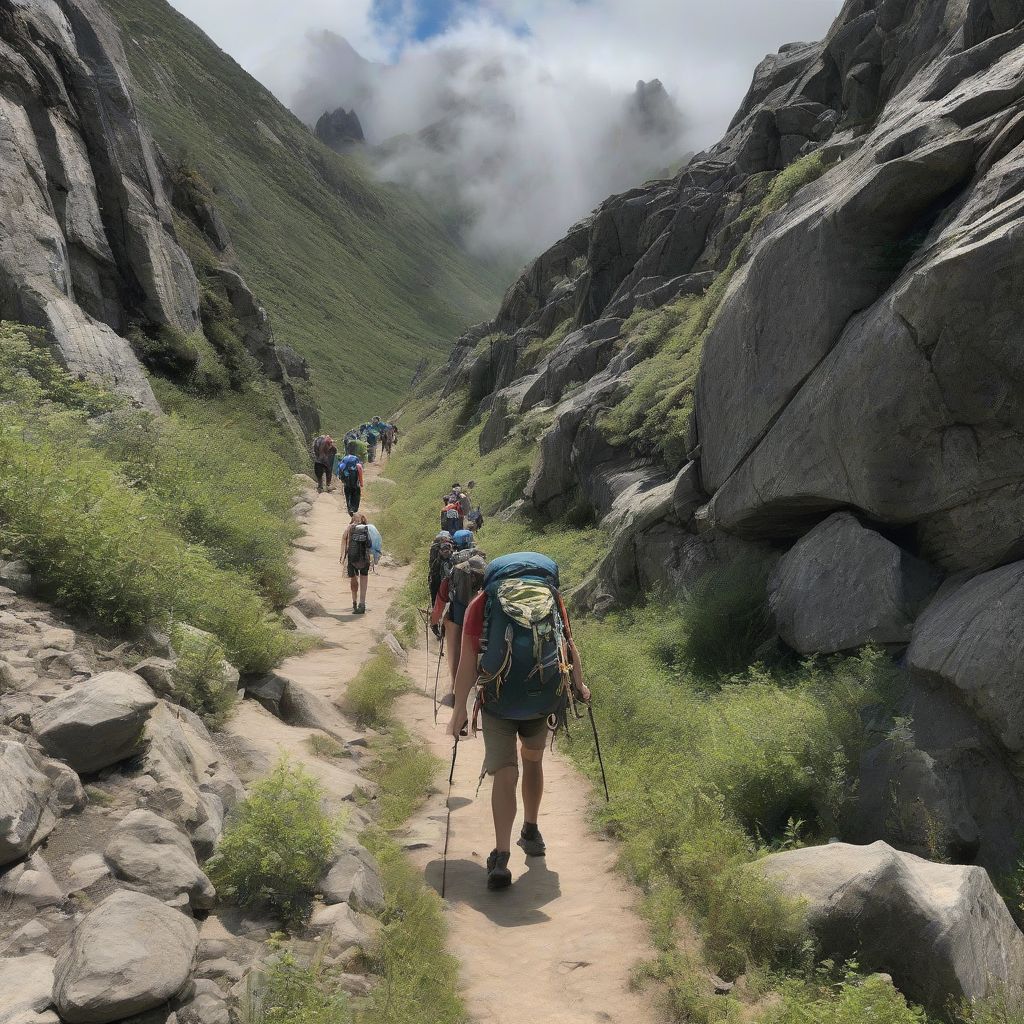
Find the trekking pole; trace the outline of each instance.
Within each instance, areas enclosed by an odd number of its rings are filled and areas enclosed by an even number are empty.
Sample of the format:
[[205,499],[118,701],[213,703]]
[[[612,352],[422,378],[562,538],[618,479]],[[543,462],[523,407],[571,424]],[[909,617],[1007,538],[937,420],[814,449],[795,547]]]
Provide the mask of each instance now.
[[425,635],[425,677],[423,693],[426,694],[428,690],[429,680],[429,615],[422,609],[417,609],[424,621]]
[[606,798],[606,802],[610,803],[610,798],[608,786],[598,733],[591,703],[588,702],[586,706],[592,728],[596,751],[602,778]]
[[446,801],[447,814],[446,821],[446,828],[443,857],[441,896],[443,900],[446,893],[447,860],[450,837],[451,807],[451,799],[459,740],[457,735],[454,740],[448,790]]

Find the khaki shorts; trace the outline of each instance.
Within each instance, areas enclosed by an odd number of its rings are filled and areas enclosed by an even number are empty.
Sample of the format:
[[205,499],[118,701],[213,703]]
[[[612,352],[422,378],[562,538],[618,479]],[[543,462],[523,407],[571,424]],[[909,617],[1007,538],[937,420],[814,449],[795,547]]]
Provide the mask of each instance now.
[[484,756],[483,773],[491,775],[504,768],[518,767],[519,761],[517,738],[521,739],[524,747],[535,750],[543,750],[547,740],[548,731],[546,718],[519,721],[499,718],[484,711],[481,716],[484,745]]

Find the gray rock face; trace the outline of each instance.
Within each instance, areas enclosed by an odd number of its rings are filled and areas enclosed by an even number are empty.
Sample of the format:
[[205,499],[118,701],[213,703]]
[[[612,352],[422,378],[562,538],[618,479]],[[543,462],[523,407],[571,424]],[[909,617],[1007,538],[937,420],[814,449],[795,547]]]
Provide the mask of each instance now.
[[[122,336],[130,319],[192,332],[199,328],[198,287],[192,267],[174,238],[171,214],[147,135],[141,130],[131,94],[132,82],[118,35],[103,7],[91,0],[69,0],[32,6],[5,0],[4,62],[9,71],[0,98],[0,229],[6,240],[0,260],[0,316],[45,327],[59,358],[74,372],[102,378],[147,407],[157,409],[151,389],[127,341]],[[38,188],[37,182],[50,182],[54,188]]]
[[0,875],[0,896],[5,896],[12,900],[27,903],[37,910],[58,905],[64,901],[64,895],[45,860],[40,853],[36,852],[24,862],[17,864]]
[[924,563],[861,524],[849,513],[836,513],[804,537],[782,558],[769,585],[769,602],[780,637],[801,654],[832,653],[856,649],[868,643],[895,645],[908,643],[914,619],[939,584],[939,575]]
[[912,669],[926,677],[951,685],[993,731],[1005,747],[1017,756],[1024,752],[1024,698],[1020,683],[1024,666],[1024,562],[1018,562],[977,576],[960,587],[943,592],[927,609],[916,624],[907,659]]
[[342,955],[357,948],[366,950],[380,932],[381,924],[374,918],[356,911],[346,903],[340,903],[333,905],[320,907],[315,910],[310,920],[309,926],[312,931],[328,935],[328,941],[331,952],[336,955]]
[[80,773],[94,772],[125,759],[141,749],[145,725],[158,700],[141,678],[131,673],[111,671],[93,677],[42,708],[35,717],[34,726],[39,741],[51,756],[63,760]]
[[161,1006],[184,988],[194,964],[198,945],[198,933],[191,919],[142,892],[118,891],[108,897],[79,923],[67,945],[60,951],[54,971],[53,1001],[65,1024],[106,1024]]
[[855,956],[863,970],[887,972],[908,998],[941,1015],[947,1011],[949,1000],[978,1000],[1002,988],[1011,1002],[1024,994],[1024,939],[983,868],[931,863],[878,842],[862,847],[839,843],[771,855],[755,863],[754,868],[777,883],[785,894],[808,901],[808,921],[825,954],[839,962]]
[[146,809],[138,809],[128,814],[119,824],[104,851],[104,857],[116,876],[142,891],[163,901],[173,901],[184,895],[193,911],[213,908],[216,894],[213,886],[199,866],[189,839],[176,825]]
[[21,858],[50,832],[57,819],[49,809],[52,783],[23,744],[10,740],[0,739],[0,866]]

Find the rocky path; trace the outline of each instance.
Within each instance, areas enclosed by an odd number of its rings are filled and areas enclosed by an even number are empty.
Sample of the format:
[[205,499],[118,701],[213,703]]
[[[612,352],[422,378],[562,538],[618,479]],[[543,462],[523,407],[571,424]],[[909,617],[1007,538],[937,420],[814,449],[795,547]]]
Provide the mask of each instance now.
[[[592,1024],[603,1020],[639,1024],[658,1019],[650,1000],[629,990],[630,967],[650,951],[647,931],[635,911],[637,895],[614,870],[617,848],[592,830],[587,819],[593,795],[587,782],[557,753],[549,755],[543,825],[549,849],[548,857],[525,865],[520,854],[512,858],[517,879],[511,892],[492,894],[485,889],[483,863],[493,844],[487,781],[475,797],[483,743],[472,739],[461,744],[452,797],[453,815],[446,890],[451,952],[461,961],[465,1000],[472,1019],[480,1024]],[[337,565],[340,537],[347,519],[340,495],[317,495],[296,563],[299,586],[317,594],[336,618],[314,617],[312,621],[325,632],[329,646],[288,661],[279,672],[327,701],[334,702],[385,633],[389,604],[408,578],[408,569],[385,565],[371,579],[366,616],[351,616],[347,584]],[[310,754],[303,741],[309,731],[286,726],[249,701],[229,726],[252,743],[282,749],[303,760],[329,788],[345,790],[345,780],[323,774],[341,772]],[[401,721],[447,763],[452,743],[433,721],[432,697],[422,694],[427,658],[432,689],[437,649],[432,640],[429,654],[420,646],[410,654],[407,670],[415,688],[396,708]],[[409,824],[405,846],[431,886],[440,889],[446,793],[437,791]],[[367,469],[370,481],[380,477],[380,465]]]

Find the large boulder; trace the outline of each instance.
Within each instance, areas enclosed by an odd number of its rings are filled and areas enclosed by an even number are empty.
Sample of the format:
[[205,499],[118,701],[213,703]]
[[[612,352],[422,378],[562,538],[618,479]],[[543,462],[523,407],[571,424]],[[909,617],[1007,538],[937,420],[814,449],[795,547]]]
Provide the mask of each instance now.
[[109,896],[82,920],[59,955],[54,972],[53,1001],[64,1024],[106,1024],[158,1007],[179,993],[187,983],[195,961],[199,940],[195,924],[187,917],[150,896],[137,892],[119,891]]
[[22,957],[0,958],[0,1024],[58,1024],[56,1014],[51,1011],[54,968],[55,962],[52,957],[39,953],[33,953]]
[[0,875],[0,899],[23,902],[38,910],[61,904],[64,900],[65,894],[56,881],[47,863],[41,854],[37,851],[24,861],[13,866]]
[[189,839],[175,824],[145,809],[137,809],[128,814],[119,824],[104,851],[104,857],[116,877],[163,901],[179,901],[184,897],[193,910],[207,910],[213,907],[216,895],[214,887],[200,867]]
[[354,910],[372,913],[379,912],[384,909],[385,899],[378,868],[371,855],[361,847],[355,847],[340,856],[331,867],[319,887],[326,904],[348,903]]
[[130,672],[111,671],[102,673],[77,686],[41,709],[34,718],[34,729],[41,744],[51,756],[63,760],[81,774],[87,774],[117,763],[139,752],[143,744],[145,725],[158,700],[142,678]]
[[838,843],[773,854],[755,863],[752,868],[776,883],[784,894],[807,902],[808,923],[824,955],[840,963],[855,957],[863,970],[888,972],[905,996],[939,1015],[949,1012],[950,1001],[977,1000],[1002,991],[1013,1006],[1024,996],[1024,939],[983,867],[937,864],[895,850],[882,841],[864,847]]
[[869,643],[896,645],[909,642],[914,619],[938,586],[940,575],[929,566],[863,525],[849,513],[836,513],[806,535],[782,558],[769,584],[769,602],[779,635],[790,647],[803,654],[830,653],[851,650]]
[[908,653],[909,666],[927,679],[952,685],[1013,754],[1024,752],[1024,693],[1020,687],[1024,669],[1024,562],[1017,562],[978,576],[961,586],[941,593],[918,619]]
[[50,809],[52,783],[25,745],[14,740],[0,739],[0,866],[9,863],[22,857],[50,833],[57,819]]

